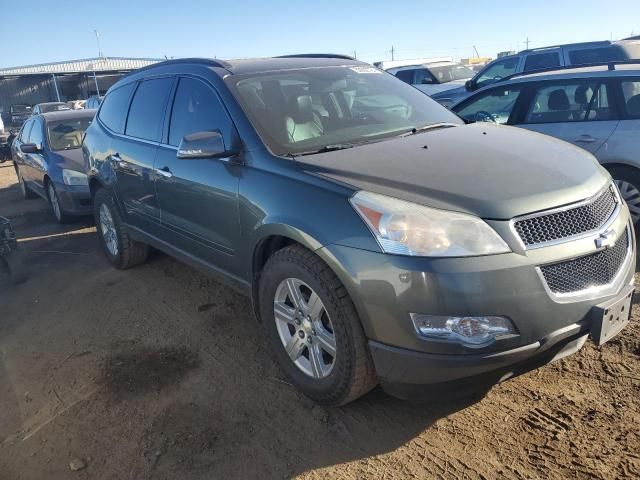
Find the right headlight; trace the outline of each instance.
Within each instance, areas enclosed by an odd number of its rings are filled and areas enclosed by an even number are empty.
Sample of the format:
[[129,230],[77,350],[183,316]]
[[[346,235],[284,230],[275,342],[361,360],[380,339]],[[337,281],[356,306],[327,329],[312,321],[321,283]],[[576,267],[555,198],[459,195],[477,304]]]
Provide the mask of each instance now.
[[349,200],[356,211],[371,229],[384,252],[394,254],[433,257],[454,257],[475,256],[507,253],[511,250],[501,237],[487,224],[480,218],[466,214],[436,209],[365,191],[359,191]]

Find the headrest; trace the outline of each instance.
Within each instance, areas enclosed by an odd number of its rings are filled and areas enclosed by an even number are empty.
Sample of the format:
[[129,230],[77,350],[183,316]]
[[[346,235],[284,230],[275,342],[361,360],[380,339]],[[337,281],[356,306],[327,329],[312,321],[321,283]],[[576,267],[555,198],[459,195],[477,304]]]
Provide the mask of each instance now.
[[591,100],[593,95],[593,91],[591,87],[587,85],[581,85],[576,88],[574,99],[577,104],[584,105],[588,104]]
[[314,117],[313,118],[312,97],[309,95],[295,95],[290,98],[288,105],[288,115],[293,118],[294,122],[298,124],[307,123],[313,121]]
[[558,111],[563,110],[570,110],[570,103],[567,95],[564,89],[558,89],[551,92],[549,96],[548,102],[548,106],[549,110],[554,110]]
[[629,99],[626,104],[627,112],[629,115],[634,116],[640,116],[640,94],[636,94]]

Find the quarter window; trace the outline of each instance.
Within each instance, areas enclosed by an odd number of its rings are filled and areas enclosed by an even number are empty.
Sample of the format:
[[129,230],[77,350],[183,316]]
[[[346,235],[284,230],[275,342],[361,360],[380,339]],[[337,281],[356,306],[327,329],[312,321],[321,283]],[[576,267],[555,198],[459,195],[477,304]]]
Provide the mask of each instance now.
[[176,93],[171,115],[169,137],[169,143],[177,147],[184,137],[193,133],[204,131],[220,130],[223,136],[230,125],[228,118],[220,101],[212,89],[199,80],[188,78],[181,78]]
[[130,96],[136,83],[130,83],[111,91],[105,98],[102,107],[99,112],[98,117],[109,129],[120,134],[124,132],[124,125],[128,109]]
[[140,83],[134,95],[129,112],[126,127],[126,135],[138,138],[156,142],[160,141],[162,124],[167,101],[173,82],[173,78],[161,78],[143,81]]
[[510,87],[494,88],[486,92],[481,94],[476,98],[465,104],[455,112],[468,121],[479,121],[494,122],[499,124],[503,124],[507,123],[514,108],[521,91],[521,86]]
[[626,81],[622,82],[622,89],[626,113],[628,117],[636,118],[640,118],[640,80],[634,80],[632,81]]
[[542,84],[535,93],[524,123],[545,123],[568,122],[602,120],[608,120],[613,118],[613,112],[609,105],[606,85],[593,82],[577,82],[572,83],[549,85]]

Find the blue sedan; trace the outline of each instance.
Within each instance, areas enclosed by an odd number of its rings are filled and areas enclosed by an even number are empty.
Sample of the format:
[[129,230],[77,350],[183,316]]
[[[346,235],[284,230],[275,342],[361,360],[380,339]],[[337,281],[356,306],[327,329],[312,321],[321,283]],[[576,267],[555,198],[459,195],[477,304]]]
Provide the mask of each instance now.
[[94,117],[95,110],[69,110],[35,115],[26,121],[11,148],[16,172],[22,193],[25,198],[32,198],[39,195],[49,202],[53,214],[58,222],[65,223],[75,216],[92,214],[92,202],[85,172],[81,146],[84,133]]

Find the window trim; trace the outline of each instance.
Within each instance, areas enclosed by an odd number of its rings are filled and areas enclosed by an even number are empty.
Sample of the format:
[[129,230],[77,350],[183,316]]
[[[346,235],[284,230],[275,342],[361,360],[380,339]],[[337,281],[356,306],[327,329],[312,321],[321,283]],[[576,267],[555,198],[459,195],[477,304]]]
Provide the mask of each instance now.
[[[583,77],[563,80],[544,80],[532,82],[528,85],[529,89],[528,94],[519,117],[515,125],[544,125],[564,123],[571,124],[579,124],[589,122],[620,121],[620,111],[613,95],[609,77]],[[570,121],[566,120],[543,122],[526,122],[525,119],[535,98],[535,94],[542,88],[546,88],[549,86],[561,86],[569,84],[577,84],[593,82],[595,81],[597,90],[601,85],[605,85],[607,92],[607,99],[614,118],[585,120],[576,120]]]

